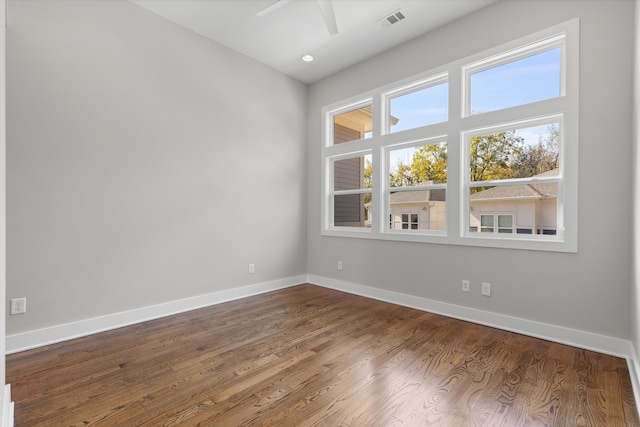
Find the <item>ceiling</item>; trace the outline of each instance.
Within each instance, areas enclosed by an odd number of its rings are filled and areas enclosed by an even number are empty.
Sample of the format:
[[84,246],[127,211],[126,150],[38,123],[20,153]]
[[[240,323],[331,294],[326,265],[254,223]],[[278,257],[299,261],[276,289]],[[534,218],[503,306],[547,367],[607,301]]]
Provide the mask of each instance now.
[[[314,82],[486,6],[498,0],[332,0],[332,5],[338,32],[332,36],[325,24],[319,3],[327,0],[285,0],[275,7],[271,6],[278,0],[129,0],[134,3],[180,25],[241,53],[305,83]],[[383,25],[387,16],[399,10],[405,18],[392,25]],[[301,59],[306,53],[316,58],[311,62],[305,62]],[[266,13],[257,14],[267,8]]]

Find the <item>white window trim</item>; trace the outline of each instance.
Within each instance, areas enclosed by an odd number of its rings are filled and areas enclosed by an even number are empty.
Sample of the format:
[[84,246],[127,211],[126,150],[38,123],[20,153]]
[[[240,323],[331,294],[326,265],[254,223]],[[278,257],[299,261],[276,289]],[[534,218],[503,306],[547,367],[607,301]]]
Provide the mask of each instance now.
[[[579,18],[572,20],[448,64],[330,105],[322,109],[322,202],[321,234],[327,236],[367,238],[386,240],[561,252],[578,252],[578,216],[579,40]],[[464,182],[465,134],[485,128],[495,129],[498,125],[544,119],[562,114],[562,130],[565,143],[561,144],[562,165],[558,193],[563,195],[562,203],[558,202],[558,228],[556,236],[519,234],[517,238],[498,236],[473,236],[468,232],[469,212],[465,207]],[[387,221],[389,217],[388,198],[389,190],[386,152],[389,147],[439,137],[446,134],[448,160],[448,182],[446,186],[446,233],[438,235],[429,233],[391,233]],[[495,66],[497,58],[503,55],[511,61],[527,46],[535,46],[543,50],[549,49],[550,43],[558,43],[557,37],[564,37],[564,49],[561,56],[562,66],[565,70],[561,82],[561,96],[528,104],[472,115],[466,115],[467,103],[464,86],[470,70],[477,70],[485,62]],[[373,172],[371,209],[373,220],[371,228],[332,227],[332,178],[328,164],[333,157],[368,150],[372,155]],[[388,97],[413,90],[421,85],[428,85],[445,75],[449,84],[449,108],[448,121],[418,128],[390,133],[386,129]],[[333,145],[333,116],[365,105],[373,106],[372,138]]]

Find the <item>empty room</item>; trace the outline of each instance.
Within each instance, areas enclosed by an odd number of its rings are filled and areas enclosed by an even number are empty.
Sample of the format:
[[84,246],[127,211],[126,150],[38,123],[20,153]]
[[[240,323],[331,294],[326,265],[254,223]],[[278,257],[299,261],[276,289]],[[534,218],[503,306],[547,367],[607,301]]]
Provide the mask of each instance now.
[[0,312],[0,426],[638,426],[640,329],[640,188],[638,139],[640,134],[640,2],[627,0],[0,0]]

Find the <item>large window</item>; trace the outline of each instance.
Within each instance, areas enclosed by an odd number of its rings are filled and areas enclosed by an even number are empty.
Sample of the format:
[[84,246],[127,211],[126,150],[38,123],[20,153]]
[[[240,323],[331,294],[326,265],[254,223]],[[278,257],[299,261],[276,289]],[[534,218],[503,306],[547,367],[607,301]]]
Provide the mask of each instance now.
[[371,91],[356,98],[325,107],[323,141],[323,234],[329,235],[439,243],[573,252],[577,250],[578,70],[578,21],[574,20],[404,80]]

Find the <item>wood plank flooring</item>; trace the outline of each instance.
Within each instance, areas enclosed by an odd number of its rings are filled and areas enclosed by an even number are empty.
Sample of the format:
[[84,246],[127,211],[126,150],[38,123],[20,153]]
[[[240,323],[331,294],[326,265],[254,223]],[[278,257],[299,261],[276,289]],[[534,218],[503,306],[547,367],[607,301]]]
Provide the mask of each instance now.
[[302,285],[7,356],[7,381],[12,385],[16,426],[492,426],[640,426],[625,360],[310,285]]

